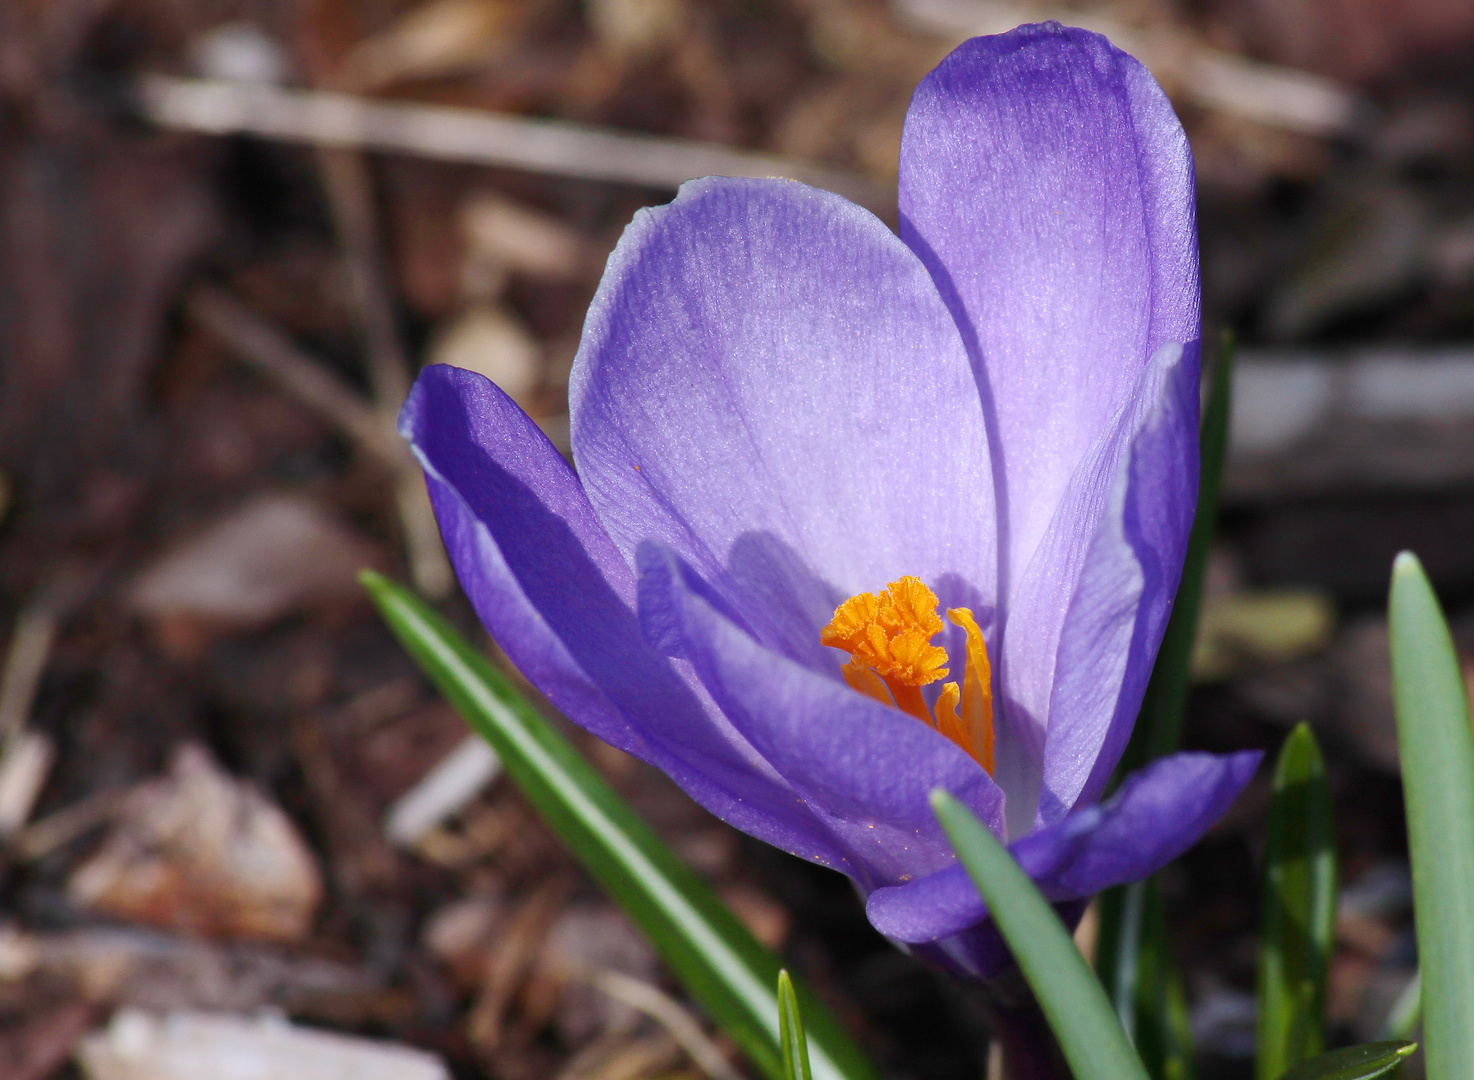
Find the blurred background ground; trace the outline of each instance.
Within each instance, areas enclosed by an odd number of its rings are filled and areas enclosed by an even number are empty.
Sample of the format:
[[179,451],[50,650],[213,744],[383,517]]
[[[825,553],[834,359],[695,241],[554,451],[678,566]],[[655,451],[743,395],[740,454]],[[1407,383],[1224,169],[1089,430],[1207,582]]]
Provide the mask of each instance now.
[[[659,964],[473,747],[369,610],[353,576],[365,564],[415,581],[484,641],[445,573],[412,469],[383,429],[418,364],[452,362],[492,376],[566,447],[566,383],[583,315],[607,253],[635,209],[670,198],[670,188],[608,181],[576,138],[543,172],[387,149],[326,151],[288,139],[202,134],[178,110],[191,87],[223,87],[227,108],[255,86],[329,89],[372,101],[444,105],[760,152],[891,206],[901,123],[913,84],[964,36],[1047,14],[1105,29],[1145,57],[1176,101],[1197,155],[1207,327],[1235,329],[1244,347],[1234,439],[1186,738],[1198,749],[1276,748],[1293,722],[1312,722],[1329,755],[1344,884],[1329,1010],[1338,1039],[1374,1037],[1415,964],[1381,604],[1392,554],[1419,551],[1474,659],[1474,10],[1464,0],[1130,0],[1065,9],[935,0],[11,0],[0,7],[0,601],[8,653],[0,688],[0,1073],[9,1078],[176,1076],[150,1054],[237,1041],[278,1047],[300,1080],[326,1048],[260,1015],[415,1048],[433,1056],[363,1058],[355,1075],[601,1080],[700,1074],[649,988],[680,997]],[[986,1043],[974,1003],[875,936],[844,880],[735,835],[645,767],[587,740],[583,747],[754,928],[817,986],[893,1077],[979,1076]],[[1163,878],[1206,1078],[1250,1076],[1254,911],[1266,785],[1261,778],[1218,829]],[[151,1018],[181,1007],[242,1017],[240,1027],[162,1028]]]

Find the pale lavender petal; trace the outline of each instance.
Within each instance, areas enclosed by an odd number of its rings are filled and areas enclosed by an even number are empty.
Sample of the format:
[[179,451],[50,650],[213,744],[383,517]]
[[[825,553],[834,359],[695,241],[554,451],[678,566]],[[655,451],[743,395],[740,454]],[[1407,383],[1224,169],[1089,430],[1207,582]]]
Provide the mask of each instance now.
[[[1144,372],[1127,407],[1116,415],[1083,459],[1014,594],[1004,627],[997,676],[1001,699],[996,776],[1009,795],[1009,835],[1016,838],[1033,829],[1037,813],[1042,824],[1059,819],[1079,800],[1108,735],[1129,735],[1178,577],[1190,523],[1197,478],[1196,395],[1196,350],[1187,356],[1179,345],[1165,345]],[[1160,511],[1141,511],[1157,525],[1162,518],[1173,527],[1142,530],[1135,516],[1142,500],[1161,500]],[[1139,478],[1161,484],[1161,490],[1131,487]]]
[[830,829],[863,872],[851,872],[864,890],[930,873],[953,861],[952,851],[929,805],[928,792],[939,785],[951,791],[994,829],[1002,828],[1003,795],[987,773],[968,755],[928,725],[893,708],[882,705],[765,647],[730,621],[701,595],[705,588],[670,550],[650,542],[640,548],[640,617],[653,641],[691,661],[701,680],[735,726]]
[[836,196],[787,181],[713,178],[688,183],[670,206],[640,212],[616,248],[588,317],[570,389],[575,459],[598,516],[628,559],[645,539],[666,544],[698,572],[764,644],[835,677],[841,657],[817,644],[819,631],[842,600],[910,573],[929,583],[947,604],[972,606],[986,628],[993,607],[994,521],[987,442],[976,389],[957,329],[920,260],[872,215]]
[[1199,303],[1192,163],[1185,136],[1164,94],[1140,64],[1095,34],[1050,23],[967,41],[918,86],[907,116],[900,163],[901,234],[926,262],[958,321],[974,363],[989,420],[1001,527],[999,570],[1003,608],[1033,556],[1083,458],[1128,399],[1148,359],[1167,342],[1191,343],[1199,338]]
[[[1147,877],[1186,851],[1220,818],[1251,779],[1263,756],[1258,750],[1226,755],[1186,752],[1158,760],[1128,778],[1108,803],[1083,809],[1010,845],[1011,852],[1048,899],[1057,902],[1085,899],[1106,888]],[[987,907],[959,864],[923,879],[873,892],[867,902],[867,916],[881,933],[905,942],[930,941],[960,933],[986,919]]]
[[[1049,705],[1038,823],[1046,826],[1064,816],[1073,805],[1096,801],[1104,791],[1134,726],[1177,588],[1196,503],[1198,475],[1198,364],[1181,359],[1164,369],[1154,361],[1141,396],[1127,412],[1108,458],[1109,488],[1063,620]],[[1058,604],[1058,593],[1046,587],[1044,606]],[[1166,361],[1176,348],[1165,345],[1157,360]],[[1022,599],[1015,609],[1015,617],[1025,614]]]
[[604,533],[571,469],[533,422],[489,380],[470,372],[435,364],[422,373],[401,415],[401,428],[422,462],[448,553],[477,614],[520,671],[569,718],[606,741],[662,769],[702,805],[739,828],[783,848],[843,867],[843,855],[828,841],[828,833],[701,692],[646,643],[634,611],[635,585],[632,572]]
[[[880,932],[901,942],[918,943],[949,937],[975,926],[987,917],[987,907],[964,868],[956,863],[926,878],[873,892],[867,902],[867,917]],[[1101,823],[1104,814],[1099,806],[1080,810],[1046,843],[1028,843],[1034,837],[1026,837],[1009,847],[1025,872],[1036,882],[1068,859],[1073,850],[1089,843],[1090,831]]]

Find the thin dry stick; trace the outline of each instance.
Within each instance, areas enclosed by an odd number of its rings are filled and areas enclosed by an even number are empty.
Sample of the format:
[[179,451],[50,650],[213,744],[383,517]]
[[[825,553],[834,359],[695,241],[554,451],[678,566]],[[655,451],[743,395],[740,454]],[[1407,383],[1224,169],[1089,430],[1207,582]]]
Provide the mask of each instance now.
[[[409,391],[409,360],[403,348],[381,256],[371,177],[359,152],[349,149],[319,148],[318,161],[336,230],[343,248],[346,273],[363,332],[369,375],[375,400],[387,427],[392,427]],[[394,494],[404,534],[411,575],[419,592],[436,600],[448,594],[454,581],[423,481],[419,476],[400,471],[395,474]]]
[[340,148],[319,150],[318,160],[337,235],[342,246],[349,287],[361,321],[371,387],[381,408],[392,408],[396,413],[409,391],[409,360],[402,346],[381,256],[372,180],[364,161],[357,152]]
[[283,390],[340,429],[350,440],[389,468],[400,471],[413,465],[413,458],[382,417],[360,394],[291,340],[233,297],[218,288],[200,287],[189,297],[187,313],[232,349],[238,357],[279,385]]
[[45,733],[24,729],[6,741],[4,755],[0,760],[0,838],[9,838],[26,823],[45,785],[56,756],[54,743]]
[[31,598],[19,614],[13,629],[3,669],[0,673],[0,746],[19,735],[27,721],[62,618],[79,601],[93,576],[78,565],[67,565],[53,574]]
[[416,586],[428,597],[444,596],[452,580],[417,463],[395,431],[392,410],[376,409],[323,365],[250,310],[221,290],[203,287],[190,298],[189,314],[234,349],[236,354],[301,402],[341,429],[354,443],[390,468],[396,504],[406,535],[406,543]]
[[63,615],[79,600],[91,577],[74,564],[59,571],[26,603],[15,621],[0,678],[0,837],[8,837],[23,826],[43,788],[55,758],[55,746],[50,737],[27,726],[44,671],[48,664]]
[[703,1072],[713,1080],[742,1080],[741,1076],[728,1061],[725,1055],[705,1033],[696,1019],[676,1000],[651,984],[610,969],[575,970],[571,974],[613,999],[645,1013],[664,1027]]
[[688,179],[709,175],[788,178],[833,191],[891,220],[895,214],[895,189],[854,173],[703,143],[629,133],[560,121],[533,119],[474,109],[392,102],[343,93],[281,89],[273,86],[149,75],[139,85],[144,115],[162,126],[213,134],[244,134],[329,147],[368,149],[672,190]]
[[56,637],[60,614],[47,589],[23,608],[14,625],[3,671],[0,675],[0,746],[8,745],[23,730],[28,718]]
[[443,823],[463,809],[496,779],[501,770],[500,760],[489,745],[479,735],[473,734],[466,737],[411,788],[391,805],[384,818],[385,835],[391,843],[401,847],[412,848]]
[[593,1068],[582,1076],[582,1080],[637,1080],[642,1077],[649,1077],[674,1064],[682,1051],[678,1044],[667,1032],[660,1032],[625,1044],[605,1057]]
[[484,1052],[494,1051],[501,1045],[505,1031],[504,1018],[515,992],[527,974],[572,888],[572,880],[558,873],[540,885],[509,919],[506,931],[500,936],[475,1002],[467,1016],[467,1029],[473,1043]]
[[72,841],[93,828],[110,820],[118,814],[127,800],[129,792],[126,788],[99,792],[37,821],[20,831],[15,847],[26,860],[37,860]]
[[[640,1020],[639,1014],[631,1011],[621,1018],[626,1022],[608,1025],[598,1036],[578,1050],[562,1067],[552,1080],[584,1080],[631,1041],[631,1030]],[[660,1037],[665,1039],[676,1053],[680,1053],[679,1047],[663,1030]]]

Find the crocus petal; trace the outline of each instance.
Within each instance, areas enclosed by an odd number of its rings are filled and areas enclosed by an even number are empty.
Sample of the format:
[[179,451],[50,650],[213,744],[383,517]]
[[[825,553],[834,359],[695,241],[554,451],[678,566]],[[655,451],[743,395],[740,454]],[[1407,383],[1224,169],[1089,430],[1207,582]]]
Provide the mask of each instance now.
[[1102,809],[1085,842],[1077,843],[1067,819],[1025,837],[1015,847],[1016,856],[1045,865],[1035,878],[1050,899],[1084,898],[1109,887],[1146,877],[1182,854],[1225,813],[1253,776],[1263,756],[1261,751],[1245,751],[1225,756],[1187,751],[1160,759],[1127,778],[1114,798]]
[[1145,369],[1127,406],[1114,417],[1081,462],[1014,593],[1005,623],[998,676],[1003,698],[995,775],[1009,795],[1009,835],[1016,838],[1033,829],[1037,812],[1042,825],[1056,820],[1082,799],[1104,744],[1110,742],[1099,783],[1088,794],[1097,798],[1133,723],[1180,573],[1195,498],[1197,475],[1197,352],[1168,343]]
[[[1106,888],[1147,877],[1183,853],[1217,821],[1251,779],[1263,755],[1258,750],[1226,755],[1186,752],[1164,758],[1129,776],[1109,803],[1079,811],[1010,845],[1011,852],[1049,900],[1059,902],[1086,898]],[[897,940],[914,943],[945,938],[977,925],[987,916],[987,907],[959,864],[920,880],[874,891],[867,901],[867,915],[879,931]]]
[[[1015,961],[996,924],[991,921],[986,921],[957,934],[934,941],[909,944],[912,954],[958,977],[989,980],[1016,969]],[[1057,902],[1053,907],[1067,930],[1073,934],[1088,906],[1087,900]]]
[[685,184],[672,205],[639,213],[612,256],[587,320],[570,387],[573,447],[579,471],[600,518],[627,559],[648,539],[667,545],[702,576],[763,643],[835,677],[842,657],[818,644],[818,632],[842,600],[910,573],[931,584],[946,604],[972,606],[986,628],[992,605],[994,528],[988,450],[978,395],[957,330],[920,260],[872,215],[834,195],[786,181],[710,178]]
[[1098,35],[1049,23],[970,40],[953,52],[917,88],[907,116],[900,159],[901,235],[924,259],[958,322],[974,364],[989,422],[1000,522],[999,587],[1004,606],[1050,523],[1078,464],[1128,399],[1148,359],[1167,342],[1193,343],[1200,335],[1192,160],[1184,134],[1164,94],[1142,66]]
[[[964,868],[957,863],[923,879],[875,891],[867,900],[867,915],[874,926],[886,936],[909,943],[919,943],[957,935],[979,924],[988,916],[987,907]],[[1090,807],[1067,819],[1069,828],[1062,827],[1045,843],[1028,843],[1029,837],[1009,846],[1023,870],[1036,881],[1066,861],[1076,850],[1089,842],[1090,831],[1101,823],[1104,810]]]
[[[1165,345],[1144,379],[1143,393],[1125,413],[1101,471],[1112,478],[1065,615],[1060,635],[1049,707],[1038,823],[1045,826],[1063,817],[1072,806],[1098,800],[1125,748],[1141,704],[1177,588],[1196,503],[1198,474],[1198,365],[1192,355],[1167,364],[1178,347]],[[1067,495],[1061,515],[1070,513],[1074,501]],[[1046,605],[1058,602],[1045,588]]]
[[480,619],[520,671],[565,714],[598,737],[660,768],[705,807],[736,826],[771,843],[843,867],[843,856],[828,842],[828,834],[765,763],[665,658],[648,646],[634,613],[635,577],[598,522],[571,469],[534,423],[488,379],[467,371],[436,364],[420,375],[401,416],[401,427],[423,465],[448,553]]
[[822,820],[867,872],[854,875],[864,889],[934,871],[954,858],[928,801],[928,792],[939,785],[951,791],[994,829],[1001,828],[1003,796],[988,774],[959,748],[919,720],[882,705],[763,646],[702,598],[703,586],[673,552],[652,542],[640,547],[640,617],[652,638],[690,661],[707,689],[736,727]]

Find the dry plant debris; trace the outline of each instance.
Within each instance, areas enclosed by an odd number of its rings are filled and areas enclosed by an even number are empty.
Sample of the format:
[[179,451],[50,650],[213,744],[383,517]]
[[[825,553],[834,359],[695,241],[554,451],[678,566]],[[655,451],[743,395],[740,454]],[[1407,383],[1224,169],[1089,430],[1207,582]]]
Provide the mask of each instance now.
[[202,533],[181,542],[144,570],[128,592],[132,610],[164,626],[236,629],[262,626],[315,602],[358,599],[358,569],[380,564],[381,556],[374,546],[327,514],[317,503],[291,493],[262,495],[211,524]]
[[252,1020],[231,1016],[184,1012],[155,1016],[131,1008],[117,1012],[106,1029],[81,1041],[76,1054],[89,1080],[255,1080],[432,1080],[449,1080],[450,1074],[434,1056],[405,1046],[302,1028],[271,1017]]
[[316,859],[289,818],[252,785],[242,783],[221,770],[202,747],[187,744],[175,751],[167,777],[142,783],[127,796],[104,846],[75,871],[68,884],[69,895],[77,905],[117,918],[212,935],[287,941],[301,939],[309,930],[325,889]]

